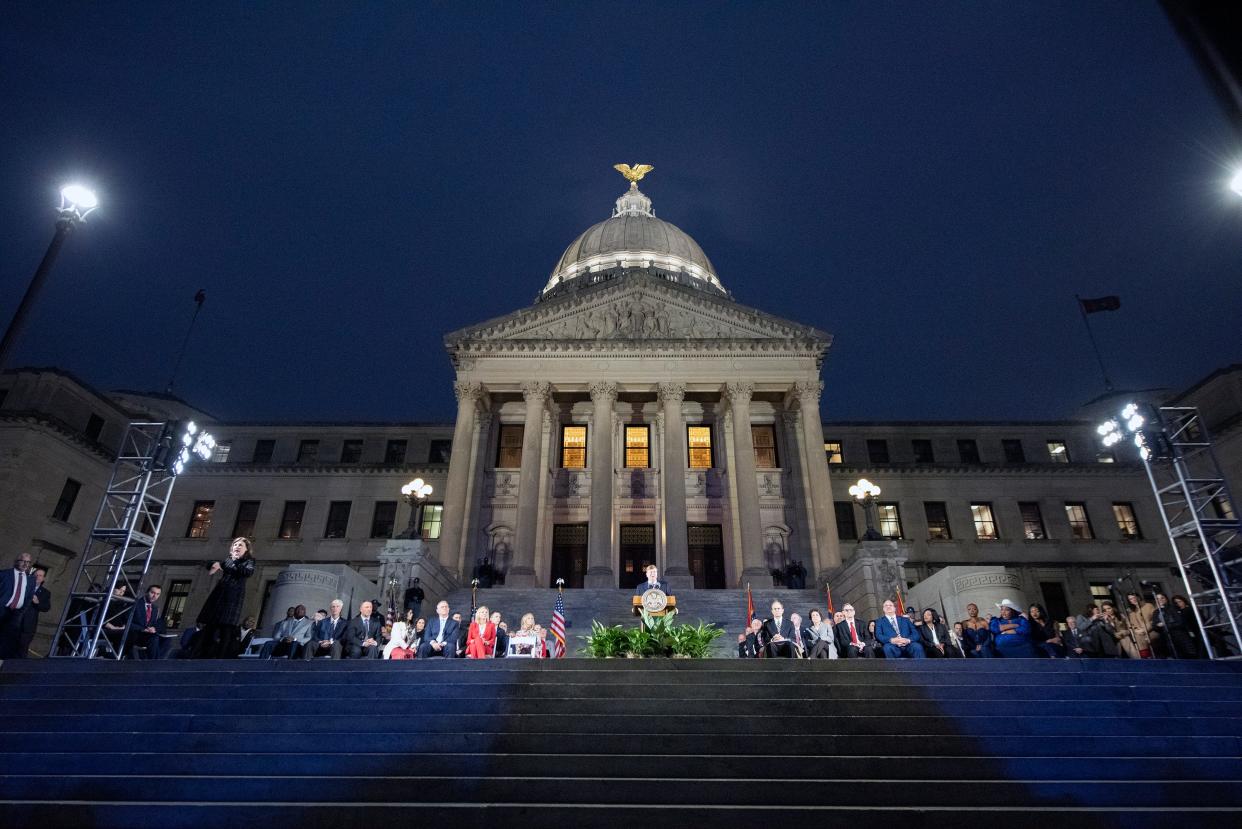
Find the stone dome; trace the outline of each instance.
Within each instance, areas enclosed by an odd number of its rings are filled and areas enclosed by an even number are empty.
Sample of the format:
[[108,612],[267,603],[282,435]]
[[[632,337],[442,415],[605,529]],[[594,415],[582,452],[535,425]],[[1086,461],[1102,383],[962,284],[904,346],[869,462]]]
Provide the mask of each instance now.
[[560,258],[540,296],[543,299],[613,278],[632,270],[643,270],[686,285],[724,296],[730,295],[720,282],[710,261],[699,245],[681,229],[655,216],[650,199],[632,183],[630,189],[618,199],[611,217],[588,228],[571,243]]

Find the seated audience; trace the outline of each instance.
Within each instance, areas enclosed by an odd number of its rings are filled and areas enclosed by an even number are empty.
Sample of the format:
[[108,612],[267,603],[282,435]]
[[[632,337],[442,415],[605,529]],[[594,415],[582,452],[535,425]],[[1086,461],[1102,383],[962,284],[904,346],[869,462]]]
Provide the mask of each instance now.
[[274,630],[272,639],[262,645],[259,658],[268,659],[276,657],[299,658],[302,654],[303,649],[309,643],[312,635],[312,622],[306,615],[305,605],[299,605],[294,608],[294,614],[278,623]]
[[950,638],[947,627],[941,620],[937,612],[932,608],[928,608],[923,611],[923,622],[918,631],[921,637],[920,641],[922,645],[926,656],[934,658],[944,658],[949,656]]
[[416,657],[416,646],[412,644],[414,633],[413,609],[405,611],[405,618],[394,622],[391,629],[389,638],[383,649],[383,659],[411,659]]
[[1056,623],[1048,618],[1042,606],[1033,603],[1028,610],[1028,620],[1030,627],[1030,638],[1040,655],[1052,658],[1062,658],[1066,655],[1062,638]]
[[766,656],[771,657],[796,658],[797,654],[793,641],[794,633],[793,626],[790,620],[783,616],[783,604],[779,601],[773,601],[771,605],[772,617],[765,621],[763,625],[763,632],[766,643]]
[[164,640],[161,634],[165,633],[165,623],[157,606],[162,588],[158,585],[150,585],[141,598],[135,602],[129,621],[128,647],[130,659],[161,659],[164,655]]
[[507,656],[508,644],[508,630],[507,625],[503,620],[502,614],[498,611],[494,611],[491,615],[491,621],[496,629],[496,645],[494,649],[494,656],[497,658],[503,658]]
[[857,620],[855,608],[847,602],[840,612],[843,620],[835,624],[836,649],[841,658],[864,658],[872,655],[872,651],[868,645],[867,634],[866,630],[860,629],[861,621]]
[[820,659],[834,659],[838,657],[833,626],[826,622],[818,609],[812,609],[809,613],[810,624],[806,632],[809,648],[806,657]]
[[381,632],[383,621],[381,617],[374,613],[374,606],[372,601],[363,601],[360,606],[360,614],[349,622],[342,637],[342,646],[346,657],[352,659],[366,658],[377,659],[382,655]]
[[1062,636],[1062,642],[1066,650],[1066,656],[1070,658],[1081,658],[1087,656],[1086,649],[1078,627],[1078,617],[1070,615],[1065,618],[1066,628]]
[[883,615],[875,621],[875,636],[886,658],[890,659],[905,658],[921,659],[926,655],[920,641],[920,635],[908,617],[897,614],[894,602],[887,599],[883,605]]
[[496,642],[496,626],[492,623],[489,609],[485,606],[480,606],[476,611],[468,630],[468,636],[465,651],[465,657],[471,659],[494,658]]
[[242,620],[241,626],[237,630],[237,638],[231,642],[231,650],[225,651],[229,657],[236,657],[248,649],[255,633],[257,629],[257,619],[253,616],[249,616]]
[[428,622],[418,653],[418,658],[430,658],[435,657],[456,658],[457,648],[459,625],[456,619],[450,618],[448,602],[441,600],[436,607],[437,617]]
[[955,622],[950,632],[950,646],[947,653],[950,658],[967,658],[967,645],[965,637],[964,627],[962,622]]
[[1083,614],[1077,617],[1077,632],[1083,648],[1085,657],[1096,658],[1115,658],[1120,654],[1112,624],[1106,620],[1099,606],[1092,602],[1087,605]]
[[868,621],[866,636],[868,651],[870,656],[874,658],[887,658],[882,645],[877,636],[877,623],[875,619]]
[[336,659],[343,658],[343,639],[348,622],[342,615],[343,603],[339,598],[331,602],[328,616],[317,624],[312,634],[312,638],[303,652],[303,659],[310,660],[318,656],[326,656]]
[[1030,625],[1027,619],[1021,614],[1019,606],[1007,597],[1000,602],[1000,617],[991,619],[990,627],[997,654],[1005,658],[1033,658],[1039,655],[1030,641]]
[[990,658],[996,656],[995,647],[988,620],[980,618],[977,604],[969,603],[966,607],[968,618],[963,623],[968,658]]
[[738,654],[740,658],[760,658],[763,654],[764,645],[763,638],[763,621],[755,617],[751,622],[746,632],[739,634],[738,647]]
[[182,659],[197,658],[197,645],[196,641],[205,625],[200,622],[196,622],[194,626],[188,628],[183,631],[178,640],[178,650],[173,654],[173,658]]
[[832,623],[834,629],[836,625],[838,625],[845,620],[845,615],[843,611],[834,611]]
[[789,616],[793,634],[792,642],[794,646],[795,654],[795,658],[806,658],[808,655],[808,639],[809,629],[804,627],[802,617],[796,611]]

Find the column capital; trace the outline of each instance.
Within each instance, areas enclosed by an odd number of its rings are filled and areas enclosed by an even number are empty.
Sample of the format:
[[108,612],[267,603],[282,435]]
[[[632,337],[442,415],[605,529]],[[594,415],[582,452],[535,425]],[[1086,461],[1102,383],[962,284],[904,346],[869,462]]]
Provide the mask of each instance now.
[[471,381],[459,381],[454,382],[454,393],[456,398],[459,403],[466,402],[474,402],[476,405],[482,402],[486,394],[482,383]]
[[818,405],[824,386],[823,381],[801,381],[793,384],[791,391],[791,396],[796,397],[800,402]]
[[546,381],[529,381],[522,383],[521,388],[524,399],[528,404],[534,402],[542,405],[551,394],[551,384]]
[[657,389],[657,393],[659,400],[663,403],[681,403],[684,399],[686,391],[686,387],[684,383],[667,382],[669,383],[659,383]]
[[616,401],[618,393],[618,386],[615,382],[605,381],[598,381],[591,383],[589,388],[590,396],[594,404],[609,406]]
[[755,385],[751,382],[743,382],[739,381],[727,383],[724,387],[723,393],[729,401],[731,405],[748,404],[752,397]]

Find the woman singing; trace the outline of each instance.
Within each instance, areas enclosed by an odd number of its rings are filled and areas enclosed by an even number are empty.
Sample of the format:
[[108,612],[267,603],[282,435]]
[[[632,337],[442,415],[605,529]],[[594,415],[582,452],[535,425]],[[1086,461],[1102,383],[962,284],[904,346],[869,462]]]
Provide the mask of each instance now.
[[493,658],[496,642],[496,627],[490,620],[490,612],[486,606],[480,606],[476,611],[474,619],[470,626],[465,654],[466,658]]
[[222,574],[220,580],[212,590],[197,618],[203,628],[198,638],[200,658],[228,658],[236,655],[235,648],[239,638],[241,616],[245,597],[245,581],[256,571],[251,542],[243,537],[237,537],[231,544],[228,557],[223,562],[213,562],[208,575]]

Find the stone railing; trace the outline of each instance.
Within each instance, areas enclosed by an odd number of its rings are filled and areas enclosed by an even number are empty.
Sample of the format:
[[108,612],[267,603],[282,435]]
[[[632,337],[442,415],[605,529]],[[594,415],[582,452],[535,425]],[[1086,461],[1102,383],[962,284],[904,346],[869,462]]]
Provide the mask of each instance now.
[[552,492],[552,498],[589,498],[591,493],[591,478],[589,470],[571,469],[557,469],[552,471],[554,476]]

